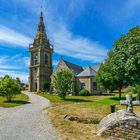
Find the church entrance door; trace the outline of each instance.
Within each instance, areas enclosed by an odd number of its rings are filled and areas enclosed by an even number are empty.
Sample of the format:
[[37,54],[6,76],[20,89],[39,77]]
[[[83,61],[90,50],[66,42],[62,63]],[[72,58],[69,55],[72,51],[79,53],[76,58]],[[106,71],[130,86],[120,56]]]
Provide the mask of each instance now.
[[38,91],[37,90],[37,83],[35,83],[34,88],[34,92]]

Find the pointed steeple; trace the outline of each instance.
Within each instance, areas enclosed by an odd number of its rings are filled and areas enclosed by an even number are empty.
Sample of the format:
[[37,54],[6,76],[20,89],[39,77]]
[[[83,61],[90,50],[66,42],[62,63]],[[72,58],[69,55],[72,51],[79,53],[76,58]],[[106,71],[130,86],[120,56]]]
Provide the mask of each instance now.
[[49,47],[49,40],[47,38],[45,27],[43,19],[43,14],[42,9],[40,15],[40,20],[38,26],[38,31],[36,35],[36,39],[35,37],[34,42],[33,44],[37,46],[42,46]]
[[38,32],[43,33],[47,34],[45,32],[45,27],[43,19],[43,12],[41,11],[39,24],[38,27]]

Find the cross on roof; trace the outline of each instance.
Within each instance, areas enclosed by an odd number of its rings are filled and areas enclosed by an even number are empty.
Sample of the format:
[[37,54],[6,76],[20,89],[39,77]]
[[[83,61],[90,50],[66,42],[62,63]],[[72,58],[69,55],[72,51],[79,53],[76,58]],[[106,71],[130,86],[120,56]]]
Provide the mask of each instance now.
[[135,115],[133,111],[133,106],[140,106],[140,101],[133,101],[132,96],[133,95],[126,95],[126,100],[121,100],[120,103],[122,105],[126,105],[126,114],[131,115]]

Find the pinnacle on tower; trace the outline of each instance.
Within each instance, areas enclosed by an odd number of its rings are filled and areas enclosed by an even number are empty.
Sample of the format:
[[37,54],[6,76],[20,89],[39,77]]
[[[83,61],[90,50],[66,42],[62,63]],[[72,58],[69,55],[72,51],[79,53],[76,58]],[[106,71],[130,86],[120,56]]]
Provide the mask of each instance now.
[[49,40],[47,38],[45,27],[43,18],[43,14],[42,9],[40,15],[40,20],[38,26],[38,31],[36,35],[36,39],[35,37],[33,45],[34,44],[36,46],[42,46],[49,47]]
[[47,34],[45,32],[45,27],[43,19],[43,12],[41,11],[40,17],[40,21],[38,27],[38,32],[43,33]]

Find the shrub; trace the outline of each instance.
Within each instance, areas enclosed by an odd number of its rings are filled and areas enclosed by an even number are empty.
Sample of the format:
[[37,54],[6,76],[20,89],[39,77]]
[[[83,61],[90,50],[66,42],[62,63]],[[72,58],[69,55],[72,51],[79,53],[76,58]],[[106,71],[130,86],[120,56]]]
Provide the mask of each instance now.
[[14,79],[7,75],[6,76],[0,79],[0,95],[6,98],[8,102],[9,101],[10,102],[16,95],[21,94],[21,87],[17,80]]
[[83,89],[79,91],[78,95],[81,96],[90,96],[90,94],[88,90],[84,89]]
[[134,94],[138,93],[138,86],[134,86],[136,87],[132,87],[132,93]]

